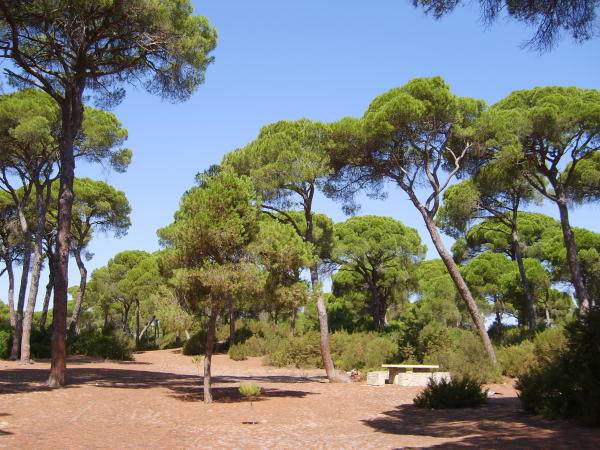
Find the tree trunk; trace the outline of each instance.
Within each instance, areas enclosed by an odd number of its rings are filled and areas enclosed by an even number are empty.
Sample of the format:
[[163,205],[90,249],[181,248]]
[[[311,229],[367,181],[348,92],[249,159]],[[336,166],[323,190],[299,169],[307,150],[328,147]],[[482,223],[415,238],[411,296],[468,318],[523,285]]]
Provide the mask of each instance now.
[[587,292],[584,282],[581,268],[577,254],[577,249],[573,232],[570,225],[567,204],[562,188],[554,186],[557,197],[556,202],[559,209],[560,219],[566,251],[566,257],[579,306],[582,314],[586,313],[590,306],[589,298]]
[[373,279],[369,279],[367,282],[369,286],[371,293],[371,307],[374,323],[375,328],[378,332],[384,329],[386,322],[385,318],[387,310],[385,302],[382,298],[381,294],[377,288],[377,281]]
[[50,373],[47,383],[49,387],[58,387],[66,385],[66,331],[68,284],[68,264],[70,244],[70,234],[72,215],[74,174],[75,166],[74,154],[73,150],[75,138],[81,127],[83,116],[83,104],[82,99],[83,85],[77,90],[66,93],[65,98],[61,103],[62,121],[62,127],[60,139],[60,183],[58,203],[58,217],[54,275],[54,298],[53,327],[51,353],[52,357]]
[[204,403],[212,403],[211,382],[211,362],[213,351],[217,316],[216,312],[211,311],[209,318],[205,353],[204,360],[203,388],[204,396]]
[[154,321],[156,316],[153,315],[151,319],[147,323],[144,327],[139,334],[139,339],[141,339],[144,335],[149,327]]
[[139,301],[140,300],[136,299],[136,349],[140,348],[139,347],[140,339],[140,316],[139,305]]
[[513,248],[524,290],[526,301],[526,322],[529,329],[533,330],[537,327],[536,318],[537,314],[536,311],[534,299],[530,284],[525,270],[520,240],[514,222],[513,223],[511,233],[511,237]]
[[80,279],[79,290],[77,294],[72,314],[72,318],[69,327],[69,334],[72,335],[76,333],[77,324],[81,311],[87,283],[87,270],[82,260],[81,255],[82,248],[78,247],[74,252],[75,259],[80,273]]
[[46,286],[46,290],[43,305],[41,316],[39,324],[40,328],[45,328],[46,324],[48,308],[53,288],[52,273],[52,264],[49,264],[50,268],[49,272],[49,280]]
[[10,360],[15,360],[19,359],[23,326],[23,313],[27,288],[31,258],[31,233],[27,232],[24,235],[24,251],[19,292],[17,303],[17,308],[15,312],[15,324]]
[[5,262],[7,272],[8,282],[8,287],[7,298],[9,309],[9,320],[10,326],[14,329],[16,325],[16,317],[14,305],[14,274],[13,270],[12,261],[7,258],[6,257]]
[[320,289],[317,266],[310,267],[311,284],[313,293],[317,295],[316,304],[319,318],[320,338],[320,346],[323,362],[327,377],[330,382],[339,382],[343,380],[337,375],[330,352],[327,314],[324,299]]
[[486,351],[493,364],[498,364],[493,347],[477,306],[468,287],[452,257],[443,244],[436,226],[432,218],[424,211],[420,209],[426,225],[435,247],[446,266],[449,273],[459,293],[464,301],[483,342]]
[[36,226],[33,257],[29,290],[27,305],[23,322],[23,330],[21,344],[21,363],[30,363],[31,359],[30,344],[31,330],[33,323],[33,317],[39,286],[40,277],[44,258],[43,253],[43,240],[45,233],[46,215],[50,194],[49,189],[46,198],[44,197],[45,186],[36,186]]
[[229,346],[230,348],[234,346],[235,344],[235,333],[236,329],[235,324],[235,312],[234,305],[233,301],[230,301],[229,306],[229,330],[230,334],[229,339]]
[[290,321],[290,328],[292,332],[293,335],[295,331],[296,320],[297,316],[297,309],[298,308],[294,307],[292,309]]

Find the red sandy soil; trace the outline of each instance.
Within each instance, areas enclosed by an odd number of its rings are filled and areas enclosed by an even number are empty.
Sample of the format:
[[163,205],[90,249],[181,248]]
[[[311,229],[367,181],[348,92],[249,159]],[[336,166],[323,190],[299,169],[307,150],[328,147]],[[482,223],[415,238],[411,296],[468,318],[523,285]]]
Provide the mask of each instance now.
[[[412,406],[412,400],[420,389],[388,385],[380,387],[369,386],[362,382],[343,384],[329,384],[321,370],[281,369],[262,366],[258,357],[238,362],[230,360],[227,355],[216,355],[213,359],[215,402],[209,405],[203,403],[201,380],[191,358],[180,354],[178,349],[136,353],[134,362],[103,361],[79,357],[69,359],[68,370],[69,385],[63,389],[49,389],[43,385],[50,365],[44,361],[25,367],[15,362],[0,361],[0,447],[36,449],[57,448],[202,448],[206,447],[263,448],[459,448],[600,448],[600,429],[587,428],[570,421],[551,421],[526,414],[520,409],[517,394],[510,383],[489,385],[489,390],[496,392],[485,407],[459,410],[422,410]],[[238,392],[239,382],[252,382],[262,387],[264,393],[252,404]]]

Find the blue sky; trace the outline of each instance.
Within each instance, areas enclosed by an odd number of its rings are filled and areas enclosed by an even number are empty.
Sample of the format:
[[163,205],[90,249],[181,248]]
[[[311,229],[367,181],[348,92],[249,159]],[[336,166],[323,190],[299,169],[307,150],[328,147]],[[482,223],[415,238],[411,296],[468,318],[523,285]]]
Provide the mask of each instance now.
[[[127,97],[114,111],[129,131],[128,145],[135,153],[127,174],[117,174],[81,164],[77,168],[77,174],[103,180],[126,192],[133,208],[132,225],[127,236],[120,239],[99,235],[90,243],[90,251],[96,255],[88,264],[91,269],[102,266],[118,252],[129,249],[158,250],[156,230],[170,223],[182,193],[193,184],[195,174],[221,161],[224,154],[249,142],[256,137],[260,127],[281,119],[291,120],[307,117],[315,120],[334,121],[346,116],[361,116],[373,98],[414,78],[441,75],[458,95],[483,99],[490,105],[517,89],[554,85],[600,89],[600,38],[577,46],[566,36],[553,51],[540,55],[519,47],[532,33],[532,29],[503,18],[488,29],[480,24],[478,8],[473,4],[437,21],[414,8],[410,0],[346,1],[283,1],[212,0],[193,2],[196,14],[207,16],[220,34],[214,62],[207,70],[205,83],[189,101],[172,105],[135,87],[128,87]],[[429,257],[437,257],[418,213],[400,190],[392,189],[386,202],[364,199],[361,213],[392,216],[418,229],[429,250]],[[572,224],[600,232],[600,225],[590,205],[573,210]],[[315,209],[340,222],[346,218],[337,204],[319,198]],[[78,284],[77,268],[72,261],[70,285]],[[5,280],[0,278],[0,298],[5,299]],[[556,216],[553,206],[549,205],[543,211]]]

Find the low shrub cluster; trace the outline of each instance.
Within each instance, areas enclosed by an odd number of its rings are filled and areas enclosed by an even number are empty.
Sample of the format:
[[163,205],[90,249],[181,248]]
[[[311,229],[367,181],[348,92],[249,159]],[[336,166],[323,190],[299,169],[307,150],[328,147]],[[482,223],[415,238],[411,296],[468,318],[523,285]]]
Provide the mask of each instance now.
[[449,381],[442,379],[437,381],[432,378],[428,383],[427,387],[418,394],[413,400],[414,405],[421,408],[439,409],[450,408],[477,407],[487,402],[487,390],[482,390],[482,383],[478,380],[466,376],[461,378],[453,378]]
[[126,336],[121,330],[110,330],[102,332],[100,329],[83,330],[79,335],[70,336],[67,341],[67,352],[70,354],[76,354],[115,360],[133,360],[134,345],[131,339]]
[[537,364],[527,373],[520,376],[516,385],[524,410],[550,417],[578,418],[593,426],[600,426],[600,386],[598,379],[600,372],[600,307],[594,307],[585,315],[566,325],[564,333],[565,344],[557,350],[540,344],[540,353],[536,354]]

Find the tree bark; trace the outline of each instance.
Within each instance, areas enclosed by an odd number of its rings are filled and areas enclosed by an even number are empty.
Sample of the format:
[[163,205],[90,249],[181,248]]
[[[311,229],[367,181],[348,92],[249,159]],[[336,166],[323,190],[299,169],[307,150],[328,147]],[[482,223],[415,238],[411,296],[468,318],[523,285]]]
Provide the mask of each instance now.
[[511,233],[511,237],[513,248],[524,290],[526,302],[526,322],[529,329],[534,330],[537,325],[537,316],[534,299],[530,284],[525,270],[520,240],[514,222],[513,223]]
[[77,324],[81,311],[87,283],[87,270],[85,266],[81,257],[81,250],[82,250],[79,246],[74,252],[75,259],[80,273],[80,279],[79,290],[76,297],[75,304],[73,309],[71,321],[69,327],[69,334],[71,335],[75,334],[77,328]]
[[15,360],[19,359],[23,326],[23,313],[28,282],[31,259],[31,235],[28,231],[24,233],[24,252],[22,265],[22,269],[17,306],[15,313],[15,324],[10,360]]
[[235,333],[236,329],[235,324],[235,312],[234,305],[233,301],[230,301],[229,306],[229,345],[230,348],[234,346],[235,344]]
[[83,104],[82,100],[83,85],[77,90],[66,93],[65,98],[61,103],[62,121],[61,135],[59,139],[60,149],[60,183],[58,203],[58,217],[54,277],[54,303],[52,345],[51,350],[52,357],[50,373],[47,383],[49,387],[58,387],[66,385],[66,331],[68,284],[68,264],[70,244],[70,234],[72,215],[74,174],[75,166],[74,154],[73,150],[75,138],[81,127],[83,116]]
[[39,324],[40,328],[45,328],[47,319],[47,314],[50,300],[53,288],[52,273],[52,264],[49,264],[49,280],[46,286],[46,290],[44,298],[41,316]]
[[45,234],[46,214],[50,195],[49,188],[46,197],[44,193],[46,186],[36,186],[36,225],[32,266],[31,271],[31,277],[27,305],[23,322],[23,330],[21,344],[21,363],[30,363],[31,359],[30,344],[31,330],[33,323],[33,315],[39,287],[39,284],[43,261],[43,239]]
[[144,327],[139,334],[139,339],[141,339],[144,335],[149,327],[154,321],[156,317],[156,316],[153,315],[151,319],[147,323]]
[[14,273],[13,269],[12,262],[9,258],[5,258],[5,263],[7,272],[8,282],[8,287],[7,298],[9,309],[9,320],[10,326],[14,329],[16,325],[16,317],[14,305]]
[[140,348],[139,347],[140,339],[140,318],[139,303],[139,299],[136,299],[136,349]]
[[204,403],[212,403],[211,382],[211,362],[213,351],[217,316],[216,312],[212,311],[209,316],[209,320],[204,360],[203,388],[204,398]]
[[323,296],[320,290],[318,271],[316,266],[310,267],[311,284],[313,293],[317,295],[316,304],[319,318],[320,332],[320,346],[323,363],[327,377],[330,382],[339,382],[343,381],[336,372],[330,352],[328,322],[326,308]]
[[571,279],[575,289],[575,294],[577,298],[581,313],[584,314],[589,310],[590,303],[587,291],[585,286],[582,272],[578,257],[574,234],[570,226],[568,210],[566,199],[561,187],[557,184],[554,188],[557,195],[556,201],[559,211],[562,232],[566,250],[566,257],[568,266],[570,271]]
[[426,212],[420,209],[426,225],[436,249],[447,268],[450,275],[455,284],[458,291],[464,301],[481,338],[488,355],[493,364],[497,364],[496,356],[493,347],[477,306],[468,287],[451,255],[446,249],[442,242],[441,237],[433,220]]

